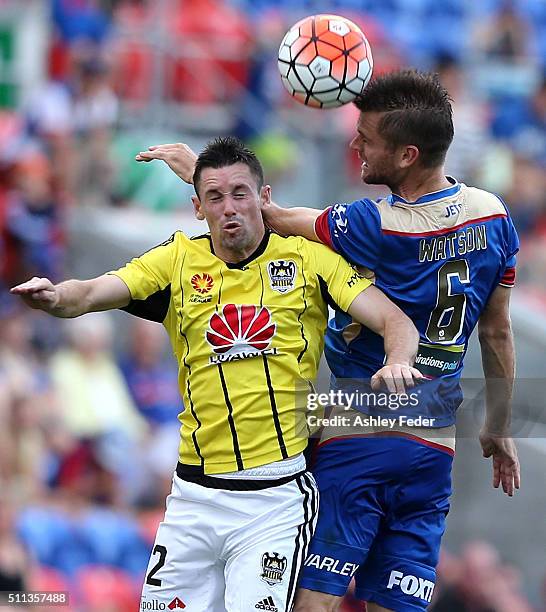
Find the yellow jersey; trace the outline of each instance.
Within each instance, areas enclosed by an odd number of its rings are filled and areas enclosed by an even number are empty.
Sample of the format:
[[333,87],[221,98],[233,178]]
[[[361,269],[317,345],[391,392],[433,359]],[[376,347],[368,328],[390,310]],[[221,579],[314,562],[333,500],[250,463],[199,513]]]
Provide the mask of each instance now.
[[316,377],[323,346],[329,304],[346,312],[356,296],[371,284],[342,258],[323,245],[298,237],[284,238],[267,231],[258,249],[248,258],[235,264],[227,263],[215,256],[209,234],[190,238],[178,230],[169,240],[134,259],[121,269],[112,272],[127,284],[132,300],[125,310],[135,315],[163,323],[168,333],[179,367],[179,384],[186,408],[179,416],[181,424],[180,463],[201,467],[206,475],[255,467],[296,455],[306,447],[307,435],[296,422],[296,393]]

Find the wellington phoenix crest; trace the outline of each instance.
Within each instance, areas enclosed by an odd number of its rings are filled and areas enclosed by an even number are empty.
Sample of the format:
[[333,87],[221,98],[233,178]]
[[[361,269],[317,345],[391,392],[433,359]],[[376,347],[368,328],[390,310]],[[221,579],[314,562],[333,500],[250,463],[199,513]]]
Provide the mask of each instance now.
[[294,261],[290,260],[278,260],[274,261],[270,261],[267,266],[271,289],[280,293],[285,293],[294,289],[297,269]]
[[282,578],[287,566],[287,560],[285,556],[281,557],[276,551],[272,554],[265,552],[262,557],[262,573],[260,576],[262,580],[272,586],[281,582]]
[[209,322],[209,328],[206,333],[206,339],[213,349],[215,355],[210,358],[210,363],[217,363],[258,356],[262,354],[276,354],[276,349],[269,348],[276,331],[276,324],[272,322],[269,310],[265,307],[259,308],[253,305],[239,305],[229,304],[223,307],[222,314],[214,313]]

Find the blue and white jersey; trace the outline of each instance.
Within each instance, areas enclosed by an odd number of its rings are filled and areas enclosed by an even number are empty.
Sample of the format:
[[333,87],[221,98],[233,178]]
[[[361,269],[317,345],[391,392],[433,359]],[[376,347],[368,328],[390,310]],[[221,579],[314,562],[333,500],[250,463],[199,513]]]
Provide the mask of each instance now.
[[[430,391],[414,413],[428,416],[434,414],[436,427],[444,427],[454,423],[456,409],[462,400],[458,382],[461,373],[468,340],[489,298],[497,285],[514,286],[516,255],[519,248],[518,236],[505,206],[497,195],[450,180],[452,187],[422,196],[413,203],[393,194],[375,201],[365,199],[328,208],[316,221],[315,230],[319,239],[354,264],[411,318],[420,333],[420,345],[415,365],[431,382],[425,385]],[[369,379],[384,363],[383,338],[354,322],[347,314],[338,311],[328,326],[325,354],[335,379]]]

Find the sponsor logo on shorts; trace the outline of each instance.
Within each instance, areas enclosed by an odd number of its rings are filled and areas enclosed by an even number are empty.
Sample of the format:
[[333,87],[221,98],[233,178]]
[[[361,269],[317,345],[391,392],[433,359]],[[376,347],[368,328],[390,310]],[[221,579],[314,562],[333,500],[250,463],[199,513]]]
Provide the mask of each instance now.
[[272,321],[270,311],[265,307],[260,308],[253,305],[241,305],[227,304],[223,309],[221,314],[215,312],[210,318],[209,327],[205,335],[215,354],[208,360],[213,364],[271,354],[276,354],[276,348],[269,348],[276,331],[276,324]]
[[281,582],[282,578],[287,566],[287,561],[286,557],[280,557],[278,553],[274,552],[272,555],[269,553],[264,553],[262,557],[262,573],[260,577],[263,581],[272,586]]
[[140,604],[140,610],[145,611],[160,611],[180,609],[184,609],[187,607],[184,603],[179,597],[175,597],[168,605],[165,603],[156,599],[147,600],[143,598]]
[[166,610],[167,607],[165,603],[157,600],[156,598],[151,600],[141,600],[140,607],[140,611],[157,611]]
[[305,561],[304,565],[308,567],[314,567],[320,570],[324,570],[339,575],[352,577],[360,565],[349,562],[343,562],[337,559],[326,556],[322,556],[318,554],[310,554]]
[[431,602],[435,584],[432,581],[411,575],[405,575],[399,571],[393,570],[390,574],[387,588],[392,590],[395,587],[399,587],[403,593],[420,599],[427,602]]
[[187,607],[186,606],[180,598],[176,597],[169,603],[168,608],[170,609],[168,610],[180,609],[184,609]]
[[269,596],[255,604],[255,609],[263,610],[271,612],[279,612],[278,608],[275,605],[273,598]]
[[291,260],[278,260],[274,261],[270,261],[267,266],[271,289],[282,294],[290,291],[294,289],[297,270],[295,262]]

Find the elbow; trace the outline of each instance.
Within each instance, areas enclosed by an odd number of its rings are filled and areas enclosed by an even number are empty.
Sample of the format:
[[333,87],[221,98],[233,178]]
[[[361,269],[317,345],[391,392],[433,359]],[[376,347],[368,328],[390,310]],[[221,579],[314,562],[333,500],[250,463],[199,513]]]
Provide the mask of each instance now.
[[494,325],[482,324],[479,325],[478,333],[478,337],[480,344],[488,344],[500,342],[505,342],[511,340],[512,336],[512,330],[510,320],[508,319],[500,324],[498,323]]
[[399,315],[396,319],[392,318],[386,323],[383,335],[385,335],[389,333],[396,337],[405,338],[408,345],[414,347],[414,354],[417,354],[420,337],[419,333],[416,327],[409,317],[408,317],[400,311]]

